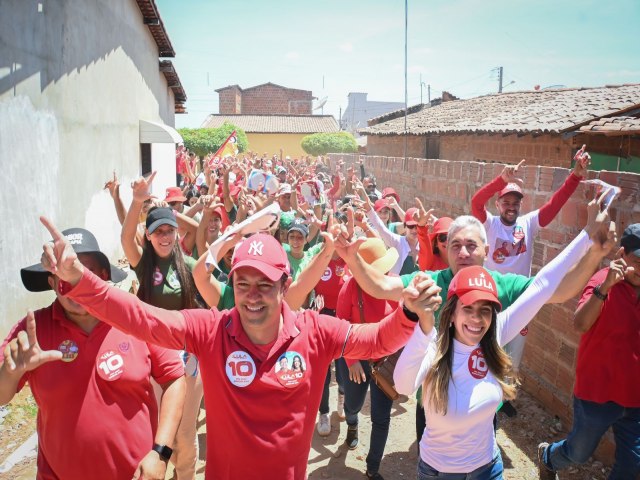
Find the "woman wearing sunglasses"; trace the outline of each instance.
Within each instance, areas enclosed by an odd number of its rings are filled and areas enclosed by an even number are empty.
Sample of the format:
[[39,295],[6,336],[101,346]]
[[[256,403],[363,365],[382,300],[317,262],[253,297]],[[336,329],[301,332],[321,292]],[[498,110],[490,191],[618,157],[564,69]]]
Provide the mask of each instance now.
[[420,442],[420,456],[417,475],[418,480],[437,478],[482,480],[502,478],[503,466],[494,431],[493,420],[496,409],[501,401],[515,397],[516,387],[510,360],[502,347],[523,329],[539,310],[550,298],[572,266],[580,261],[592,243],[589,237],[591,232],[595,240],[592,255],[600,260],[615,242],[613,232],[606,238],[597,235],[602,222],[597,223],[596,213],[591,207],[587,229],[582,231],[563,252],[541,269],[534,281],[522,296],[505,311],[501,311],[496,284],[488,271],[479,266],[471,266],[461,269],[452,280],[439,319],[439,327],[436,333],[434,311],[418,311],[419,323],[396,365],[394,379],[397,392],[410,394],[423,385],[423,403],[428,423]]

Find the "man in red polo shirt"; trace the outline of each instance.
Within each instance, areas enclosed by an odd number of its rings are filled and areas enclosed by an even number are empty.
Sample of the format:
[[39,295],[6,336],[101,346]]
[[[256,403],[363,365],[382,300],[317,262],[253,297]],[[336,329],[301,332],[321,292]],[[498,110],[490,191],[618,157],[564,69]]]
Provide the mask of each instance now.
[[640,473],[640,232],[640,222],[627,227],[623,233],[617,259],[611,262],[609,267],[601,270],[593,276],[583,291],[574,319],[574,326],[582,335],[578,350],[574,391],[573,428],[567,439],[551,444],[544,442],[538,446],[538,466],[540,479],[556,479],[555,471],[586,462],[598,445],[605,432],[612,427],[616,445],[615,463],[608,478],[612,480],[636,479]]
[[[38,406],[37,432],[38,438],[37,479],[69,479],[128,480],[132,478],[163,479],[181,415],[185,392],[184,368],[176,352],[145,343],[97,319],[76,303],[58,293],[59,277],[50,274],[38,264],[21,270],[22,281],[29,291],[55,290],[57,298],[49,307],[33,312],[15,326],[2,345],[4,360],[0,366],[0,405],[7,404],[27,381]],[[111,265],[91,233],[84,229],[74,228],[64,231],[66,244],[71,244],[84,268],[104,280],[122,281],[126,275],[119,269]],[[161,385],[163,393],[160,407],[156,403],[151,377]]]
[[[169,311],[145,304],[132,295],[112,287],[81,265],[67,241],[47,219],[40,218],[53,237],[53,243],[44,246],[43,267],[65,280],[59,286],[59,292],[102,320],[141,339],[169,348],[184,349],[195,354],[200,360],[207,413],[207,449],[206,478],[219,480],[272,478],[282,480],[301,480],[306,478],[306,469],[315,422],[315,413],[318,409],[328,366],[333,359],[343,356],[350,358],[378,358],[393,352],[406,343],[418,320],[427,318],[440,301],[439,288],[425,275],[420,274],[403,292],[404,305],[378,324],[356,325],[308,310],[298,313],[292,312],[283,300],[290,282],[287,255],[275,238],[266,234],[256,234],[244,240],[235,251],[230,274],[234,287],[235,307],[221,312],[216,309]],[[297,356],[304,367],[304,375],[279,376],[279,361],[283,355],[293,363]]]

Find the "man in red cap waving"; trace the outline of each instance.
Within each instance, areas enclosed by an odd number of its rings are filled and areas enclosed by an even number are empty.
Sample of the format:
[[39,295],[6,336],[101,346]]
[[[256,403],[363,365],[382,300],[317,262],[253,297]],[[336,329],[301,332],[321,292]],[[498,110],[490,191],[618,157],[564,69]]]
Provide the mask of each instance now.
[[283,300],[291,281],[287,256],[278,242],[270,235],[259,233],[245,239],[236,249],[229,275],[234,285],[235,307],[221,312],[216,309],[169,311],[145,304],[132,295],[109,286],[80,263],[68,242],[47,219],[41,218],[53,237],[53,244],[44,245],[43,267],[63,280],[58,288],[60,295],[71,299],[102,320],[141,339],[169,348],[186,349],[200,359],[207,412],[207,452],[206,477],[212,479],[261,479],[266,477],[287,480],[304,479],[316,417],[307,413],[318,411],[328,365],[332,360],[341,356],[352,358],[378,358],[396,351],[407,341],[417,321],[426,314],[426,309],[440,303],[439,290],[427,276],[419,276],[404,293],[404,304],[378,324],[355,325],[308,310],[298,313],[292,312]]

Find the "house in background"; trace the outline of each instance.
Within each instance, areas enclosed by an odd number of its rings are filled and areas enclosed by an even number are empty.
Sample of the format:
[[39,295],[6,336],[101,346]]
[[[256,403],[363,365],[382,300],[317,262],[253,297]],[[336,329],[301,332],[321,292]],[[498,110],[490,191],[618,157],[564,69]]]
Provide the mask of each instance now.
[[232,124],[245,131],[249,144],[249,150],[259,154],[266,153],[270,156],[274,154],[280,155],[281,148],[284,156],[299,157],[306,155],[301,146],[301,140],[307,135],[315,133],[324,133],[339,132],[339,127],[334,117],[330,115],[246,115],[242,114],[236,115],[212,114],[207,117],[200,128],[216,128],[227,122]]
[[14,0],[0,2],[0,53],[2,72],[0,76],[0,167],[3,173],[0,183],[0,198],[6,207],[3,227],[12,234],[13,241],[0,242],[0,259],[3,265],[0,281],[6,301],[0,303],[0,336],[5,337],[10,325],[23,316],[27,308],[36,308],[51,301],[50,295],[28,293],[22,286],[19,270],[37,260],[48,235],[38,220],[38,215],[47,215],[62,229],[73,226],[87,228],[96,234],[102,250],[114,259],[121,254],[118,223],[111,197],[102,188],[115,170],[123,186],[122,194],[127,204],[130,197],[129,182],[145,171],[157,169],[162,172],[154,183],[159,196],[164,181],[175,183],[175,145],[182,137],[173,129],[175,114],[185,111],[186,95],[174,67],[167,57],[174,57],[175,53],[154,0],[120,0],[113,2],[87,2],[79,0],[36,2]]
[[358,129],[366,127],[368,119],[381,116],[386,113],[403,108],[404,108],[404,102],[394,102],[372,101],[367,100],[368,93],[354,92],[348,93],[348,105],[342,115],[340,125],[342,130],[352,133],[355,137],[359,137]]
[[314,98],[311,91],[289,88],[268,82],[267,83],[244,89],[235,84],[215,90],[219,95],[219,113],[226,115],[233,114],[256,115],[271,115],[275,114],[288,115],[312,115],[312,103]]
[[[640,84],[627,85],[514,92],[488,95],[464,100],[444,101],[438,106],[410,109],[407,119],[407,157],[514,163],[525,157],[530,164],[570,168],[573,154],[585,142],[592,157],[592,168],[640,172],[640,138],[635,130],[622,130],[620,135],[595,135],[581,128],[594,121],[624,116],[634,118],[640,117]],[[393,118],[383,118],[370,122],[369,126],[360,130],[360,134],[367,135],[367,155],[404,156],[404,117],[397,115]]]

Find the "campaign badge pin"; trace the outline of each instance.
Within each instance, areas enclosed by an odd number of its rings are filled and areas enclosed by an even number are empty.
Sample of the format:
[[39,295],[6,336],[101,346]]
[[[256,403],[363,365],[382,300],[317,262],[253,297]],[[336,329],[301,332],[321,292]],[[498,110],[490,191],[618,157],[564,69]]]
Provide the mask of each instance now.
[[98,373],[101,378],[107,381],[114,381],[121,377],[124,373],[125,362],[123,356],[112,350],[108,350],[98,355],[96,360]]
[[243,388],[249,386],[253,381],[256,375],[256,366],[254,360],[247,352],[241,351],[233,351],[227,358],[225,366],[225,371],[230,382],[235,386]]
[[72,362],[77,358],[79,351],[77,344],[72,340],[63,340],[58,347],[58,351],[62,352],[62,362]]
[[287,351],[280,356],[277,361],[274,368],[276,377],[279,383],[286,387],[291,388],[298,386],[304,379],[306,375],[307,367],[305,360],[297,351]]
[[164,277],[162,273],[158,267],[157,266],[153,274],[153,286],[157,286],[161,285],[164,279]]
[[477,348],[471,352],[468,361],[468,366],[470,374],[476,379],[480,379],[484,378],[487,374],[488,370],[488,366],[484,357],[483,352],[481,348]]

